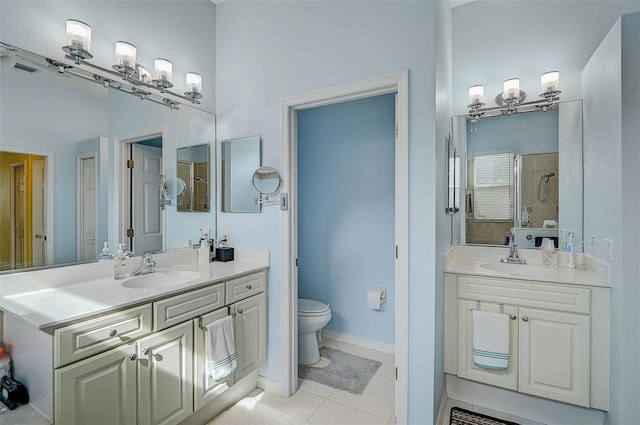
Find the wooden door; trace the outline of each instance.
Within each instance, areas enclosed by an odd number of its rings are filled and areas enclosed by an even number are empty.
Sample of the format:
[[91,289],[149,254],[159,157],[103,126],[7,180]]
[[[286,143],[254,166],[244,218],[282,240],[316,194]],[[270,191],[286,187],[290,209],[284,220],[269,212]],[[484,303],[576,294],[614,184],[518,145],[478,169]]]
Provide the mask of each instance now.
[[132,195],[131,199],[132,211],[132,227],[135,231],[131,248],[134,253],[163,250],[163,228],[162,211],[160,207],[160,182],[162,170],[162,149],[138,144],[132,144],[132,155],[134,162],[132,177]]
[[90,153],[79,156],[78,165],[78,237],[78,246],[77,255],[78,261],[86,261],[95,259],[99,250],[96,244],[97,214],[97,162],[95,153]]
[[135,344],[130,344],[106,352],[55,371],[54,408],[55,424],[82,425],[88,424],[105,425],[136,424],[136,377],[137,365]]
[[519,347],[520,356],[519,367],[519,391],[524,393],[588,407],[590,402],[590,316],[533,309],[520,308],[519,330],[520,334]]
[[192,321],[189,321],[144,338],[138,342],[139,349],[138,424],[166,425],[179,423],[193,413],[193,335]]

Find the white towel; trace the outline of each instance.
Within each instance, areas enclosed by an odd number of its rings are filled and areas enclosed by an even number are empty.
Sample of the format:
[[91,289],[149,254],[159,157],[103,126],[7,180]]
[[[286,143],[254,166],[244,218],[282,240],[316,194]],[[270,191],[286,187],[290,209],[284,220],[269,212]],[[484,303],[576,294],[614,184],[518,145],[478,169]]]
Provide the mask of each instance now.
[[476,310],[472,310],[473,332],[473,344],[472,349],[474,365],[483,368],[498,370],[506,370],[508,367],[509,353],[509,316],[506,314],[492,313]]
[[205,335],[205,345],[206,349],[208,374],[210,378],[217,381],[233,373],[237,368],[236,350],[235,349],[233,329],[233,320],[231,316],[227,316],[205,326],[206,330]]

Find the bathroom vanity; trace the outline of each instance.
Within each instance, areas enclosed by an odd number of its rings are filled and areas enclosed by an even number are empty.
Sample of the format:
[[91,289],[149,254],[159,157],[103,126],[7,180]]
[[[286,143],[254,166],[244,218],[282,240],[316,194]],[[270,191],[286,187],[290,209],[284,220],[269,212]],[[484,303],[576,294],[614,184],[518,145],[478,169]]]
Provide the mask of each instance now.
[[[156,255],[158,272],[116,281],[110,275],[112,263],[96,263],[4,276],[0,285],[0,308],[5,311],[4,328],[5,343],[12,356],[15,377],[26,385],[30,393],[32,405],[54,424],[118,423],[171,424],[206,421],[256,387],[257,369],[266,360],[266,296],[268,253],[254,252],[245,255],[239,250],[236,261],[203,265],[197,263],[194,249]],[[219,381],[208,379],[205,349],[205,325],[228,315],[232,315],[238,366],[235,372]],[[175,282],[156,286],[163,276],[170,276]]]
[[[527,259],[527,265],[499,263],[507,251],[503,248],[456,246],[451,249],[446,258],[445,277],[445,373],[467,380],[505,389],[529,396],[534,396],[593,409],[608,410],[609,404],[609,312],[610,292],[607,266],[581,254],[576,262],[586,270],[569,269],[563,266],[565,253],[560,253],[560,266],[556,269],[541,265],[542,252],[538,250],[520,250],[520,257]],[[472,357],[472,313],[473,309],[509,315],[509,364],[507,370],[492,370],[475,366]]]

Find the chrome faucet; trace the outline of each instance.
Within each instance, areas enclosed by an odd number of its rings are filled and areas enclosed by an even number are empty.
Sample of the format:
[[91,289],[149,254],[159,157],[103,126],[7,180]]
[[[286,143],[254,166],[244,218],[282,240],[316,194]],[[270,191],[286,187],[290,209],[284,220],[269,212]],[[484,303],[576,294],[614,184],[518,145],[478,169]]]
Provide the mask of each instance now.
[[155,272],[156,262],[152,258],[152,253],[149,252],[142,255],[141,261],[140,265],[137,270],[133,271],[129,276],[136,276],[150,273]]
[[503,263],[516,264],[526,264],[526,259],[520,259],[517,249],[517,245],[514,244],[514,235],[511,231],[508,235],[509,237],[509,252],[507,257],[500,260],[502,264]]

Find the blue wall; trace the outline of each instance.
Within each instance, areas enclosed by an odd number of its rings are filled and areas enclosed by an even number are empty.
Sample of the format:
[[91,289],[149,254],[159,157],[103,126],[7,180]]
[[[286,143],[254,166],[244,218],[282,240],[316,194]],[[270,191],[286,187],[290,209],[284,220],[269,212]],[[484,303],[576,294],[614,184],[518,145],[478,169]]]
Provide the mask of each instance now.
[[[298,168],[299,220],[298,224],[299,260],[299,297],[318,300],[331,305],[332,319],[326,328],[344,334],[394,344],[394,143],[395,93],[305,110],[298,112]],[[367,286],[387,287],[388,301],[378,312],[367,307]]]
[[516,155],[520,153],[545,153],[558,151],[558,109],[553,109],[546,112],[523,113],[517,115],[488,118],[482,119],[475,123],[467,122],[467,155],[468,159],[472,158],[473,154],[506,151],[513,151]]

